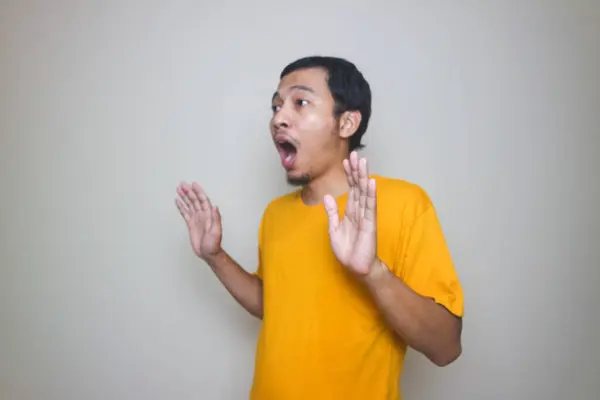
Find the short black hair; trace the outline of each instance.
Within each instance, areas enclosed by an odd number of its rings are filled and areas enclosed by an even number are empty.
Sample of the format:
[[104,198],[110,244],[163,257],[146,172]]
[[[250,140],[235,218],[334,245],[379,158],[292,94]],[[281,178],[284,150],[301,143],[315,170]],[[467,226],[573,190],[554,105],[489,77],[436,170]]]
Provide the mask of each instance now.
[[328,77],[328,87],[335,101],[334,114],[336,118],[346,111],[359,111],[361,114],[361,121],[355,133],[350,137],[349,144],[349,151],[360,149],[364,147],[361,140],[367,129],[371,115],[371,102],[372,96],[370,86],[362,74],[353,63],[345,59],[336,57],[324,56],[309,56],[294,61],[286,66],[280,74],[280,79],[297,70],[311,68],[321,68],[327,71]]

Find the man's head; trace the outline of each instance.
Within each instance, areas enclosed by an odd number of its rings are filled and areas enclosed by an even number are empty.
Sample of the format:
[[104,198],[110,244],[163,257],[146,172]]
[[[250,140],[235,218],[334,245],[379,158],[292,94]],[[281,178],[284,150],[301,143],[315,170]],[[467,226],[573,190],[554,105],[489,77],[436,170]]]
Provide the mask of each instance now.
[[299,59],[286,66],[281,73],[278,88],[272,99],[273,116],[270,125],[272,137],[280,153],[283,165],[287,170],[289,182],[296,185],[305,185],[312,179],[327,172],[332,168],[339,167],[342,161],[351,151],[362,148],[361,140],[367,128],[371,114],[371,93],[369,84],[353,64],[341,58],[316,56]]

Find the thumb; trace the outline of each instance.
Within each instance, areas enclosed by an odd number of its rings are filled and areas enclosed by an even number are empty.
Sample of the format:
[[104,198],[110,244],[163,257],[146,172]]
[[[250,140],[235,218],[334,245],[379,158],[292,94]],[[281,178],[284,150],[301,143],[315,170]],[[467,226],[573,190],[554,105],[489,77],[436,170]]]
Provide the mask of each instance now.
[[329,227],[330,231],[334,231],[338,228],[339,224],[339,216],[337,203],[335,199],[330,195],[326,195],[324,198],[324,206],[328,216],[329,223]]
[[221,229],[221,216],[220,211],[218,207],[213,207],[212,210],[212,216],[213,222],[211,228],[212,231],[220,231]]

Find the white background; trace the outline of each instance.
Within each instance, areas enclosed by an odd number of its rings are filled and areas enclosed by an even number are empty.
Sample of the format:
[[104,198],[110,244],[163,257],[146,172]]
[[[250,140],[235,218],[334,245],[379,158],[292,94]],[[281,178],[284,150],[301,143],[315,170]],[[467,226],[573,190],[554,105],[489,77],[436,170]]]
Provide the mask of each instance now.
[[189,399],[246,399],[253,374],[254,349],[259,324],[235,303],[205,265],[192,256],[184,225],[174,205],[175,187],[182,179],[200,181],[223,212],[226,249],[250,271],[256,266],[256,237],[260,216],[269,199],[288,190],[267,130],[271,98],[281,68],[298,57],[315,54],[346,56],[362,70],[374,90],[373,120],[365,139],[372,172],[406,179],[424,186],[437,205],[466,295],[463,356],[454,364],[441,370],[411,351],[402,382],[405,399],[598,399],[600,228],[598,206],[600,199],[600,5],[597,1],[395,2],[243,2],[127,1],[3,1],[0,7],[0,398],[4,400]]

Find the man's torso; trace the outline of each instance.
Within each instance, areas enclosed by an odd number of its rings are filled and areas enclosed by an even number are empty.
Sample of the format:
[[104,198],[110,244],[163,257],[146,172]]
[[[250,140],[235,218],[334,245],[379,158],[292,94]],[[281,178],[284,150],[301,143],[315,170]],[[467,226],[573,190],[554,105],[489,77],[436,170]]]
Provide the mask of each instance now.
[[[260,275],[263,281],[264,295],[264,317],[257,348],[254,379],[251,398],[256,400],[381,399],[396,400],[400,398],[398,384],[406,347],[387,326],[366,288],[338,262],[330,247],[327,215],[322,205],[310,206],[303,204],[297,192],[278,198],[269,205],[263,218],[260,236]],[[378,213],[377,222],[378,256],[389,265],[395,264],[398,251],[398,238],[405,222],[402,218],[419,198],[419,188],[406,182],[376,176],[378,188]],[[345,195],[337,199],[341,218],[347,199]]]

